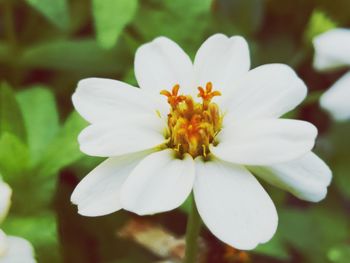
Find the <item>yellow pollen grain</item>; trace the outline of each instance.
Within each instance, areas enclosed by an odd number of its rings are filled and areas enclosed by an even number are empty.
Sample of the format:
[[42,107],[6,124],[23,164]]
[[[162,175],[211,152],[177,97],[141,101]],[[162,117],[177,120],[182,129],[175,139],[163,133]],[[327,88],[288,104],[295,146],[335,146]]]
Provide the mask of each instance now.
[[174,85],[171,91],[163,90],[159,93],[167,97],[167,100],[170,106],[170,111],[168,115],[168,127],[170,135],[170,139],[168,147],[172,148],[180,154],[189,153],[194,158],[200,155],[206,157],[209,153],[209,145],[213,143],[216,135],[220,130],[223,118],[217,105],[211,101],[213,97],[222,95],[219,91],[214,91],[212,83],[208,82],[205,88],[198,87],[198,96],[202,99],[202,103],[195,102],[191,96],[179,94],[180,87],[178,84]]

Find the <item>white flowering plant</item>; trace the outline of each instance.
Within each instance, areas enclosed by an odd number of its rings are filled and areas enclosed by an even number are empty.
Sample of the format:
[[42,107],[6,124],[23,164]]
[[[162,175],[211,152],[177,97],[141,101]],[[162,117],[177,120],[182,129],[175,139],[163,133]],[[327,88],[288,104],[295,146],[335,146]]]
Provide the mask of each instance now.
[[349,237],[350,171],[349,52],[350,4],[348,0],[329,1],[183,0],[57,0],[53,1],[3,0],[0,4],[0,207],[0,263],[41,262],[121,262],[125,263],[182,262],[210,262],[224,263],[271,262],[340,263],[347,262],[350,255]]

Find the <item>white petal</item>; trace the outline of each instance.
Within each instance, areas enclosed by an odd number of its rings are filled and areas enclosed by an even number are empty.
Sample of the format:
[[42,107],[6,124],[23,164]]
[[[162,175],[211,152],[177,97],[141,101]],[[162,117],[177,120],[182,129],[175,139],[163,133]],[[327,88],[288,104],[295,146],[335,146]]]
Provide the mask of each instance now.
[[251,166],[249,169],[268,182],[274,185],[290,192],[301,199],[308,201],[317,202],[325,198],[327,192],[327,188],[331,181],[332,173],[328,166],[316,155],[311,152],[304,156],[295,160],[285,163],[262,167],[258,166]]
[[6,216],[8,212],[10,206],[11,200],[12,191],[10,187],[5,183],[1,181],[1,178],[0,181],[0,224]]
[[135,73],[137,81],[141,88],[157,94],[162,90],[169,90],[176,84],[180,84],[180,93],[188,93],[193,87],[193,66],[191,61],[187,54],[173,41],[165,37],[158,37],[151,42],[143,45],[137,49],[135,57]]
[[350,29],[338,28],[326,32],[314,38],[313,43],[315,50],[314,61],[313,63],[315,68],[319,70],[327,70],[340,67],[346,65],[350,65]]
[[322,107],[330,112],[335,119],[340,120],[345,120],[350,118],[350,72],[348,72],[330,87],[330,89],[323,94],[320,100],[320,103]]
[[80,150],[88,155],[104,157],[119,156],[121,155],[157,147],[165,141],[164,134],[164,124],[161,119],[155,116],[148,115],[142,116],[131,116],[125,115],[122,120],[121,118],[112,122],[101,122],[90,125],[81,132],[78,138],[80,146]]
[[8,247],[8,243],[6,234],[0,229],[0,261],[1,263],[1,259],[4,254],[5,254]]
[[97,78],[88,78],[80,81],[76,90],[72,97],[73,104],[82,117],[91,123],[101,122],[107,120],[115,120],[126,114],[151,114],[155,115],[157,110],[162,111],[163,113],[165,107],[167,107],[161,97],[156,98],[144,91],[122,82],[116,80]]
[[293,69],[286,65],[282,64],[269,64],[260,66],[250,71],[237,83],[237,87],[224,103],[223,108],[227,110],[229,114],[229,118],[239,119],[268,118],[276,118],[293,109],[305,98],[307,92],[307,88],[304,83],[296,74]]
[[194,192],[196,204],[199,212],[205,224],[215,236],[224,242],[238,249],[242,249],[246,250],[255,248],[260,243],[264,243],[271,239],[277,229],[278,217],[274,204],[266,192],[256,179],[245,168],[214,159],[204,163],[200,158],[196,158],[196,180],[194,186]]
[[75,189],[71,197],[71,201],[78,206],[78,213],[85,216],[99,216],[109,214],[119,210],[122,208],[120,201],[120,193],[122,185],[133,169],[146,155],[151,154],[147,150],[146,152],[136,153],[119,157],[113,157],[106,160],[89,173],[78,185]]
[[131,173],[122,188],[121,198],[122,204],[124,209],[131,211],[140,215],[152,214],[171,210],[176,208],[183,203],[191,192],[194,180],[194,163],[192,157],[186,154],[182,160],[176,158],[173,150],[168,149],[151,154],[141,161]]
[[7,245],[8,245],[6,253],[0,258],[0,262],[13,263],[34,263],[36,262],[32,245],[26,240],[22,238],[12,236],[8,236],[7,239]]
[[240,121],[234,122],[229,126],[225,126],[221,132],[217,136],[219,143],[216,147],[211,147],[211,152],[215,155],[224,160],[235,163],[255,165],[266,165],[284,162],[300,157],[312,149],[317,133],[317,129],[310,123],[304,121],[281,119],[271,119],[269,120],[260,120]]
[[249,48],[245,38],[238,36],[228,37],[222,34],[215,34],[206,40],[199,49],[196,55],[194,64],[195,72],[197,80],[197,84],[201,86],[205,86],[207,82],[212,82],[214,89],[219,90],[222,94],[222,96],[226,96],[229,91],[235,88],[233,84],[235,80],[236,80],[249,70],[250,64]]

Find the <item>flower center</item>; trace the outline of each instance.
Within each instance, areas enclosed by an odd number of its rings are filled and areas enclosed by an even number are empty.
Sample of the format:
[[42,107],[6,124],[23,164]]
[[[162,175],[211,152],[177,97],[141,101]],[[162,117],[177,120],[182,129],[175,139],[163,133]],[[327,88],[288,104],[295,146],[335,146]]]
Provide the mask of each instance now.
[[171,91],[163,90],[159,93],[167,97],[169,105],[171,106],[170,112],[168,115],[169,140],[168,147],[172,148],[182,155],[185,153],[189,153],[194,158],[201,155],[205,157],[209,154],[209,144],[215,144],[215,136],[221,129],[223,117],[219,110],[219,106],[211,101],[213,97],[222,95],[219,91],[213,91],[212,83],[208,82],[205,88],[198,87],[199,92],[197,96],[202,99],[202,103],[195,102],[190,95],[183,95],[179,94],[180,87],[178,84],[173,87]]

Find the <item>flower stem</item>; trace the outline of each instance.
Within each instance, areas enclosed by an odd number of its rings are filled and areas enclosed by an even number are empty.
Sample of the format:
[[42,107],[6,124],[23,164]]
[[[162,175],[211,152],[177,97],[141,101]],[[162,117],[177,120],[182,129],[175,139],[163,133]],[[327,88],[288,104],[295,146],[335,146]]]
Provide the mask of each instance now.
[[198,237],[200,232],[201,226],[201,219],[196,206],[194,199],[193,194],[191,196],[192,208],[188,219],[186,233],[186,245],[185,258],[184,263],[192,263],[197,262],[198,246]]

